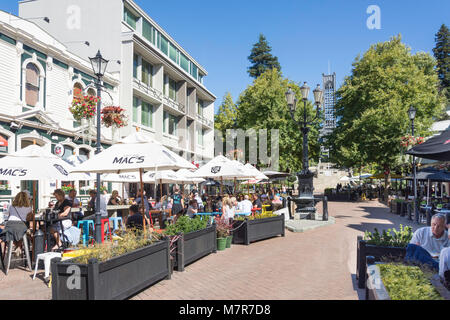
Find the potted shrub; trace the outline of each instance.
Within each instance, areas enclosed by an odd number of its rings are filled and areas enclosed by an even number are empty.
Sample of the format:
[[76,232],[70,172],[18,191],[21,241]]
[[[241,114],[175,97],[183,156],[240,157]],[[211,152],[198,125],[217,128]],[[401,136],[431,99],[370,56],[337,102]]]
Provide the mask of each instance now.
[[368,265],[368,284],[366,288],[366,300],[442,300],[450,298],[448,291],[439,281],[435,281],[435,277],[430,269],[425,266],[420,266],[408,265],[403,263],[389,262],[381,262],[374,264]]
[[358,287],[362,289],[365,288],[366,282],[366,256],[372,256],[378,261],[383,257],[398,257],[403,258],[406,254],[406,248],[412,238],[412,228],[408,226],[404,227],[400,224],[400,230],[392,229],[384,230],[381,234],[377,229],[372,233],[366,231],[364,237],[358,236],[357,241],[357,256],[356,277],[358,281]]
[[171,257],[174,267],[177,267],[177,271],[184,271],[185,266],[213,252],[216,252],[216,225],[210,225],[208,222],[208,218],[198,216],[192,219],[187,216],[182,216],[177,219],[176,223],[168,226],[164,232],[164,233],[171,241]]
[[216,226],[217,242],[217,250],[222,251],[226,249],[227,239],[231,226],[231,225],[227,223],[224,219],[216,219],[215,222]]
[[285,235],[285,222],[284,215],[269,214],[257,214],[253,216],[236,218],[233,223],[233,236],[232,243],[237,244],[244,244],[248,245],[252,242],[269,238],[280,235],[284,237]]
[[161,239],[160,235],[147,233],[141,234],[128,232],[115,244],[107,242],[100,244],[89,250],[87,254],[64,261],[59,258],[52,260],[51,268],[52,276],[52,300],[106,300],[125,299],[155,283],[163,279],[170,279],[170,261],[169,242]]

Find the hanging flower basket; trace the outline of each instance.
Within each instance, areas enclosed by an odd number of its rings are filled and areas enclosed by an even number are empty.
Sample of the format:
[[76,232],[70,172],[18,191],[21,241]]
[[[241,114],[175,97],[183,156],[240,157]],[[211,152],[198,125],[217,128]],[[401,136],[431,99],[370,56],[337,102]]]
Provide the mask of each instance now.
[[103,126],[104,124],[107,128],[112,127],[119,128],[123,127],[127,125],[127,119],[125,113],[125,109],[123,109],[117,106],[110,106],[102,109],[101,113],[102,115],[101,119]]
[[424,137],[414,137],[409,135],[407,136],[401,137],[401,141],[400,143],[402,147],[407,148],[411,146],[412,148],[412,146],[424,143]]
[[76,121],[79,121],[83,119],[87,119],[88,120],[94,117],[96,113],[96,106],[100,98],[92,96],[85,96],[81,97],[75,97],[72,102],[72,106],[69,109],[73,116]]

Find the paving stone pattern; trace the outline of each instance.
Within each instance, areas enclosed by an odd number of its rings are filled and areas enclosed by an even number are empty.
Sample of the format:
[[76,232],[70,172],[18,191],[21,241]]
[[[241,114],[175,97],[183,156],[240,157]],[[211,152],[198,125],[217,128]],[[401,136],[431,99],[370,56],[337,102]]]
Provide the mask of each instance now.
[[[278,237],[253,243],[249,246],[241,245],[234,245],[229,249],[212,254],[186,267],[184,272],[174,272],[171,280],[164,280],[141,292],[130,299],[147,300],[209,299],[213,300],[250,299],[262,300],[271,299],[304,299],[309,300],[342,299],[347,300],[364,299],[364,291],[357,289],[355,277],[356,261],[356,238],[366,230],[396,228],[401,224],[408,224],[407,219],[390,213],[387,207],[376,200],[356,203],[329,202],[329,214],[335,218],[335,224],[299,233],[286,232],[286,237]],[[7,277],[0,271],[0,299],[51,299],[51,289],[46,286],[40,277],[32,281],[32,272],[28,272],[23,269],[11,269]],[[419,226],[412,224],[414,231]]]

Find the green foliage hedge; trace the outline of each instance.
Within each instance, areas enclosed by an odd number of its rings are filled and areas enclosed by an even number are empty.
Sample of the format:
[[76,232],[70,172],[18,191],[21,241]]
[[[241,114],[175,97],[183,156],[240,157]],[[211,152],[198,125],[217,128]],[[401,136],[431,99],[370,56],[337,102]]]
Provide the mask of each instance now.
[[376,227],[373,233],[366,231],[364,237],[364,239],[368,244],[381,246],[402,247],[406,247],[412,239],[412,228],[408,226],[404,227],[400,224],[400,230],[392,229],[385,230],[380,234]]
[[204,229],[207,227],[208,221],[208,217],[203,217],[197,216],[192,219],[187,216],[182,216],[177,219],[176,224],[172,224],[167,227],[165,233],[166,235],[171,236],[177,235],[179,233],[184,233],[184,234]]
[[431,271],[423,270],[416,266],[409,266],[397,264],[381,264],[379,265],[382,281],[392,300],[444,300],[430,282],[432,275]]

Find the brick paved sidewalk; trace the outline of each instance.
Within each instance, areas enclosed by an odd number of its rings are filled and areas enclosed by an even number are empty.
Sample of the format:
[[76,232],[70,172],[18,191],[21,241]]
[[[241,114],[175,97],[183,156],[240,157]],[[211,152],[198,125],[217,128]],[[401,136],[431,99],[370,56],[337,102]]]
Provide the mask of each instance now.
[[[313,300],[330,299],[364,299],[363,290],[357,289],[355,278],[356,260],[356,238],[366,230],[373,231],[374,228],[385,229],[408,224],[406,219],[390,213],[387,207],[374,200],[360,203],[351,203],[329,202],[329,213],[336,218],[336,224],[303,233],[293,233],[286,230],[286,238],[279,237],[254,243],[249,246],[233,245],[231,249],[212,254],[186,267],[185,272],[174,272],[171,280],[164,280],[136,295],[131,299],[155,299],[159,300],[194,299],[259,299],[309,299]],[[31,280],[33,273],[18,269],[12,269],[7,277],[0,271],[0,299],[51,299],[51,289],[46,286],[41,279]]]

